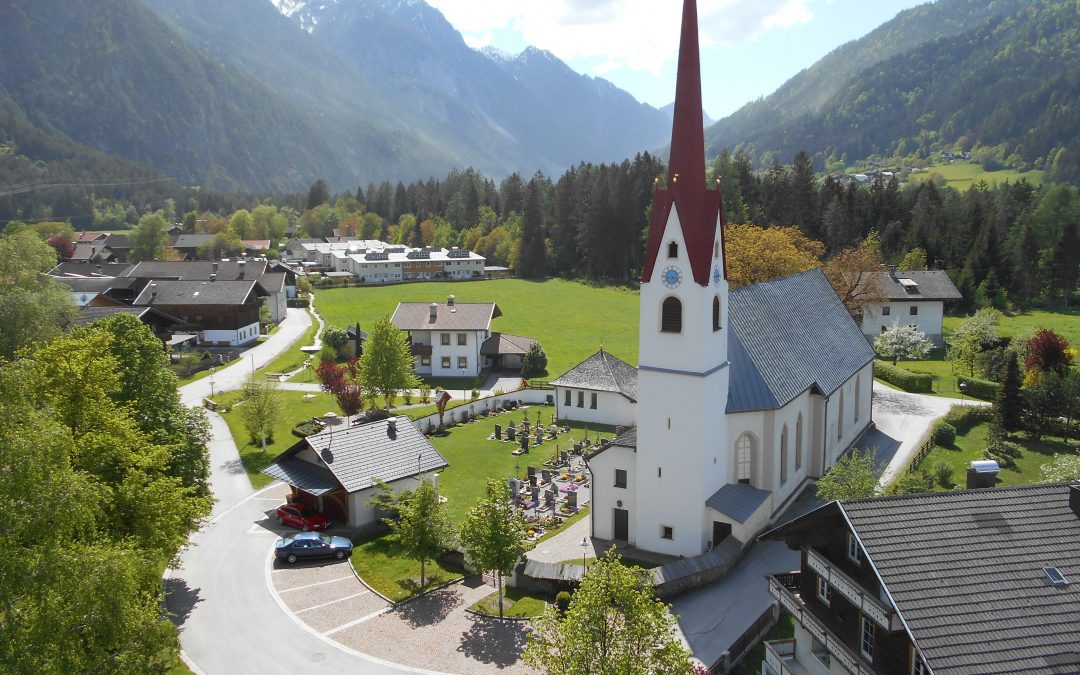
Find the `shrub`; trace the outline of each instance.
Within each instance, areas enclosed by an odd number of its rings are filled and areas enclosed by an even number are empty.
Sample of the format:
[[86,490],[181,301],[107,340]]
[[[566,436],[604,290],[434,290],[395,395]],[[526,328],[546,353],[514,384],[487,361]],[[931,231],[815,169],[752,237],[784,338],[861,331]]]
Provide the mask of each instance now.
[[934,443],[940,446],[949,447],[954,445],[957,433],[956,427],[949,423],[943,420],[937,420],[934,425],[932,435]]
[[990,421],[994,410],[989,406],[976,406],[954,405],[949,410],[942,420],[955,428],[957,434],[965,434],[973,427],[980,423]]
[[958,387],[962,387],[966,396],[987,401],[992,401],[997,399],[1002,387],[1000,383],[962,376],[957,378]]
[[928,393],[932,391],[933,379],[930,374],[912,372],[881,360],[876,360],[874,370],[875,376],[908,392],[923,393]]
[[953,469],[950,465],[943,461],[939,461],[933,465],[932,470],[934,476],[939,484],[943,487],[950,487],[952,484]]
[[566,591],[560,591],[556,596],[555,602],[560,614],[565,614],[569,607],[571,599],[571,594]]
[[933,480],[929,474],[923,470],[917,471],[909,471],[903,474],[887,487],[884,493],[887,495],[896,495],[913,494],[925,492],[932,490],[933,486]]

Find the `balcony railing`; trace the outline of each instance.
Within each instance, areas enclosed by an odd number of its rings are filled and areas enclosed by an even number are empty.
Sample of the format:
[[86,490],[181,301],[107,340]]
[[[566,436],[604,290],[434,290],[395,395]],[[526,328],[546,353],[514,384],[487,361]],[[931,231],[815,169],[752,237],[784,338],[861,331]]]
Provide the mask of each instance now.
[[837,568],[822,555],[812,548],[806,547],[807,566],[827,581],[831,587],[842,595],[865,615],[884,629],[891,632],[903,629],[896,613],[892,608],[879,600],[875,595],[867,594],[855,580]]
[[792,666],[795,659],[796,649],[796,639],[765,641],[765,659],[763,665],[763,675],[800,675],[803,671],[795,670]]
[[796,621],[820,643],[825,647],[832,657],[853,675],[873,675],[873,671],[866,662],[856,655],[837,637],[806,607],[801,598],[787,588],[775,577],[769,577],[769,592],[780,604],[785,609],[793,615]]

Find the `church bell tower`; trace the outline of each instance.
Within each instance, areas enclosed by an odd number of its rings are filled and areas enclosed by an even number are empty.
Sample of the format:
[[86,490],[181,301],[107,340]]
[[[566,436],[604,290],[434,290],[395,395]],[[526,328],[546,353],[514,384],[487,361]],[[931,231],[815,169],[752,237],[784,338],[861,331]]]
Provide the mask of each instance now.
[[721,193],[707,188],[706,176],[696,0],[684,0],[674,116],[667,184],[654,192],[646,256],[641,282],[639,336],[639,378],[637,412],[637,446],[636,545],[644,549],[676,555],[694,556],[706,550],[712,535],[704,501],[729,480],[728,439],[725,416],[728,394],[728,286],[724,252]]

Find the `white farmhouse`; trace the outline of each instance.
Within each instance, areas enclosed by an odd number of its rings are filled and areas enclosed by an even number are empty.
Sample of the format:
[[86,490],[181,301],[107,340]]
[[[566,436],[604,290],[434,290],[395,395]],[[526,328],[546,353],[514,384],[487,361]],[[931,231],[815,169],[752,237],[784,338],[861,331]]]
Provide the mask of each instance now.
[[493,332],[491,328],[492,320],[503,314],[495,303],[458,303],[452,294],[445,303],[400,303],[390,320],[396,327],[408,333],[417,374],[438,377],[477,377],[484,369],[495,368],[520,369],[522,357],[535,341],[531,338]]
[[592,536],[623,541],[649,551],[693,557],[719,544],[743,546],[778,516],[808,482],[831,466],[870,424],[873,351],[819,269],[729,292],[724,254],[721,194],[706,187],[696,8],[693,0],[685,1],[668,184],[655,191],[641,286],[636,426],[589,459],[593,489]]
[[963,297],[944,270],[908,270],[883,273],[877,285],[886,299],[884,303],[871,303],[863,310],[862,331],[869,341],[892,325],[911,325],[924,333],[937,346],[943,346],[943,327],[944,305],[946,301],[958,300]]

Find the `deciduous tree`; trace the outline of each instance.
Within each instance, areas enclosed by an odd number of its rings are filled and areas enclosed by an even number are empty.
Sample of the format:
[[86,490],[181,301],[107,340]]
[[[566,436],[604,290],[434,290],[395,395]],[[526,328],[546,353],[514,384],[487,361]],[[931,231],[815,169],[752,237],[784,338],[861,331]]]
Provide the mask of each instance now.
[[141,216],[138,224],[131,234],[130,239],[132,246],[129,257],[132,262],[155,260],[163,259],[165,245],[167,240],[166,231],[168,227],[164,218],[159,211]]
[[551,604],[533,626],[524,655],[527,664],[544,672],[571,675],[646,675],[651,673],[686,674],[693,672],[689,653],[676,635],[676,620],[665,604],[654,596],[651,582],[646,571],[625,566],[612,548],[589,569],[564,616]]
[[453,529],[433,482],[425,478],[415,490],[407,494],[399,495],[396,501],[398,514],[398,519],[388,519],[384,521],[390,528],[406,556],[419,562],[421,566],[420,579],[420,587],[424,588],[426,581],[426,561],[436,558],[448,549],[453,544]]
[[267,439],[273,440],[273,428],[280,417],[283,409],[283,405],[275,383],[265,379],[261,379],[253,372],[245,382],[241,392],[241,400],[243,404],[240,408],[243,417],[245,428],[253,442],[261,440],[262,452],[266,451]]
[[459,540],[464,549],[466,557],[484,571],[493,571],[498,575],[499,613],[503,617],[503,596],[502,579],[504,574],[510,574],[525,551],[525,523],[520,513],[513,508],[509,491],[505,484],[497,480],[488,480],[485,499],[479,501],[468,513],[460,529]]
[[56,251],[28,229],[0,238],[0,357],[12,358],[18,349],[31,344],[46,341],[59,334],[74,318],[78,311],[67,287],[53,281],[42,273],[56,265]]
[[853,449],[851,453],[840,458],[817,482],[817,496],[825,501],[871,497],[878,493],[878,483],[881,473],[875,451]]
[[807,238],[797,227],[775,227],[763,228],[746,224],[730,224],[725,227],[725,245],[728,279],[732,287],[740,287],[773,279],[808,270],[820,266],[824,248],[821,243]]
[[403,390],[418,387],[419,381],[414,371],[414,358],[411,352],[406,335],[391,322],[389,315],[385,315],[372,324],[359,367],[358,381],[366,391],[381,394],[385,398],[388,411],[392,400]]
[[883,274],[886,270],[880,251],[880,241],[875,232],[872,233],[857,247],[847,249],[828,261],[823,269],[826,276],[852,316],[859,316],[867,305],[884,302],[886,298],[880,282]]
[[924,333],[914,326],[902,325],[897,321],[874,339],[873,345],[876,352],[887,358],[891,358],[894,365],[900,360],[919,359],[925,358],[932,349],[933,345]]

